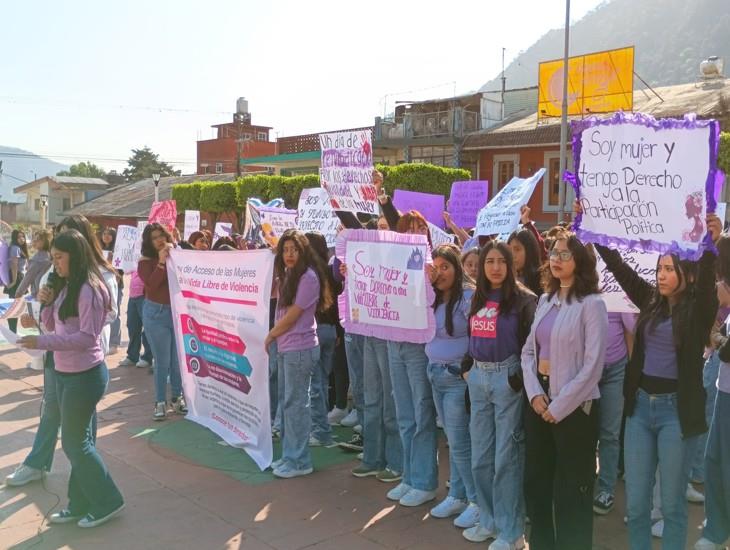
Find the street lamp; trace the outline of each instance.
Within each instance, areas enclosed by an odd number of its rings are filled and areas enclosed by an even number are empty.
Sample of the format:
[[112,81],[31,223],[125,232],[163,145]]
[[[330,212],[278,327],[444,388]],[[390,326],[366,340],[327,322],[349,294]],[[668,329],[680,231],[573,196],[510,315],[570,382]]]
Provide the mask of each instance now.
[[161,176],[159,173],[155,173],[151,175],[155,186],[155,202],[159,202],[159,195],[158,188]]
[[40,221],[42,230],[46,228],[46,219],[47,217],[46,212],[48,205],[48,200],[49,198],[47,194],[40,194],[40,211],[41,217]]

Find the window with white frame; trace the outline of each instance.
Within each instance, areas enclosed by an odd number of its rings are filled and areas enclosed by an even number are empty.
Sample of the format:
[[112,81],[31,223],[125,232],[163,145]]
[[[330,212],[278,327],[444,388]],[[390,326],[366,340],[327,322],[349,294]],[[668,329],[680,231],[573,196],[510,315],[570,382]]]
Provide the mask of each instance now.
[[514,177],[519,175],[519,164],[520,158],[519,154],[498,154],[493,157],[492,192],[492,197],[500,190]]
[[260,141],[267,141],[268,137],[266,132],[262,132],[261,131],[257,132],[257,140]]
[[221,162],[217,162],[215,168],[215,173],[218,174],[222,174],[223,172],[223,163]]
[[[543,195],[542,199],[543,212],[558,212],[560,209],[560,203],[559,198],[561,177],[560,170],[560,156],[558,151],[544,152],[544,166],[546,173],[543,179]],[[565,188],[565,196],[564,203],[566,211],[571,211],[574,198],[574,193],[572,187],[566,183]],[[567,158],[566,167],[569,168],[572,164],[572,155],[568,153]]]

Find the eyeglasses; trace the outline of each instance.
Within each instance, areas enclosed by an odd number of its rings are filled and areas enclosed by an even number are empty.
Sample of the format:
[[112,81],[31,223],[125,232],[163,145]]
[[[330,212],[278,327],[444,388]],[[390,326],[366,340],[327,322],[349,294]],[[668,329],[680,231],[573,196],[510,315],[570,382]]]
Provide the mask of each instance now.
[[550,251],[549,256],[550,259],[558,259],[561,261],[568,261],[572,259],[573,255],[571,251],[559,251],[554,249]]

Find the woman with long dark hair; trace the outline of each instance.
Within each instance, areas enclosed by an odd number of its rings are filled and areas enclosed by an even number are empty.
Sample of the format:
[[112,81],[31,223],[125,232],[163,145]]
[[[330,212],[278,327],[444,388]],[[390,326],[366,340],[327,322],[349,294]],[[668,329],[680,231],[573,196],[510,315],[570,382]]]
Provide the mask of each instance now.
[[[662,513],[664,521],[662,548],[685,548],[688,518],[686,495],[692,461],[700,435],[707,430],[703,381],[704,350],[717,312],[717,295],[715,287],[716,255],[706,250],[698,262],[682,261],[675,255],[661,255],[657,262],[656,287],[644,280],[621,257],[618,251],[596,244],[597,250],[623,290],[639,310],[633,353],[626,369],[624,387],[626,422],[624,444],[628,526],[630,548],[643,550],[651,547],[651,497],[657,466],[659,471]],[[707,215],[708,231],[716,241],[722,228],[717,216]]]
[[208,236],[202,231],[196,231],[192,232],[188,238],[188,242],[194,250],[210,250],[210,244]]
[[38,298],[43,306],[41,317],[46,333],[39,336],[26,336],[18,341],[21,346],[31,349],[41,349],[53,351],[57,391],[61,415],[62,447],[71,464],[71,472],[68,491],[68,507],[50,516],[50,523],[64,523],[77,522],[79,527],[91,528],[104,523],[119,513],[124,508],[124,501],[95,446],[95,439],[91,428],[96,406],[105,392],[109,379],[101,343],[101,333],[108,313],[111,309],[111,299],[106,285],[93,257],[91,248],[85,237],[73,229],[57,235],[53,242],[52,255],[56,275],[55,284],[40,289]]
[[540,246],[533,233],[528,229],[523,228],[515,231],[509,236],[507,242],[510,247],[514,261],[514,267],[518,280],[529,289],[537,296],[542,295],[541,276],[541,271],[542,261],[540,251]]
[[[11,298],[15,298],[17,289],[25,275],[29,256],[25,234],[24,232],[16,229],[12,231],[8,255],[10,271],[10,282],[6,287],[5,292]],[[13,333],[17,332],[17,318],[8,319],[8,326]]]
[[143,309],[143,323],[154,358],[155,390],[155,406],[153,414],[153,420],[165,420],[167,413],[167,381],[169,376],[171,391],[171,403],[173,412],[186,415],[187,409],[184,398],[176,344],[170,299],[167,266],[170,251],[173,247],[172,237],[165,227],[158,223],[147,224],[143,232],[141,251],[141,258],[138,264],[138,273],[144,284],[145,298]]
[[597,400],[600,396],[598,386],[604,363],[606,334],[608,327],[606,306],[599,293],[595,255],[571,233],[563,232],[557,234],[549,253],[549,264],[543,275],[544,294],[540,298],[530,333],[522,350],[522,367],[525,388],[529,404],[525,413],[525,437],[526,445],[525,490],[527,513],[531,520],[530,547],[536,550],[590,550],[592,546],[593,516],[592,493],[595,476],[595,454],[598,431]]
[[496,537],[489,549],[519,548],[523,546],[525,508],[523,492],[524,449],[523,398],[520,353],[532,325],[537,297],[516,278],[511,248],[501,241],[490,241],[483,248],[480,255],[476,289],[469,308],[469,360],[464,365],[471,406],[471,418],[470,422],[472,469],[479,509],[479,524],[465,531],[463,536],[474,543]]
[[264,341],[266,349],[275,341],[277,345],[278,394],[281,402],[281,425],[282,457],[272,465],[274,475],[285,479],[309,474],[313,471],[309,446],[309,439],[311,431],[311,415],[308,409],[309,391],[313,370],[319,362],[320,352],[315,313],[327,311],[333,304],[332,291],[326,273],[326,267],[318,255],[312,253],[309,241],[301,231],[291,229],[284,232],[277,244],[274,272],[279,292],[276,311],[276,322]]

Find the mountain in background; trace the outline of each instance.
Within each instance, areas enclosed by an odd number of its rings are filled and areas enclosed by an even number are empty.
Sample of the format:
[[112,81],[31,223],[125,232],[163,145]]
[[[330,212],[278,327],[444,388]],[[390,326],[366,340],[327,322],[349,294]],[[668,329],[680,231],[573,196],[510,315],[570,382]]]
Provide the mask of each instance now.
[[58,171],[67,170],[69,166],[55,162],[25,150],[0,145],[0,161],[2,161],[2,172],[0,176],[0,201],[11,202],[24,202],[26,195],[13,193],[13,189],[37,178],[56,175]]
[[[698,78],[700,61],[714,54],[725,59],[725,74],[730,73],[730,0],[614,0],[604,2],[570,27],[570,56],[635,45],[635,72],[652,86],[659,86],[694,82]],[[564,32],[560,29],[549,31],[528,49],[517,56],[505,70],[507,89],[537,86],[539,62],[563,58]],[[480,87],[480,91],[501,90],[500,75]],[[634,80],[635,88],[644,88],[640,81]]]

